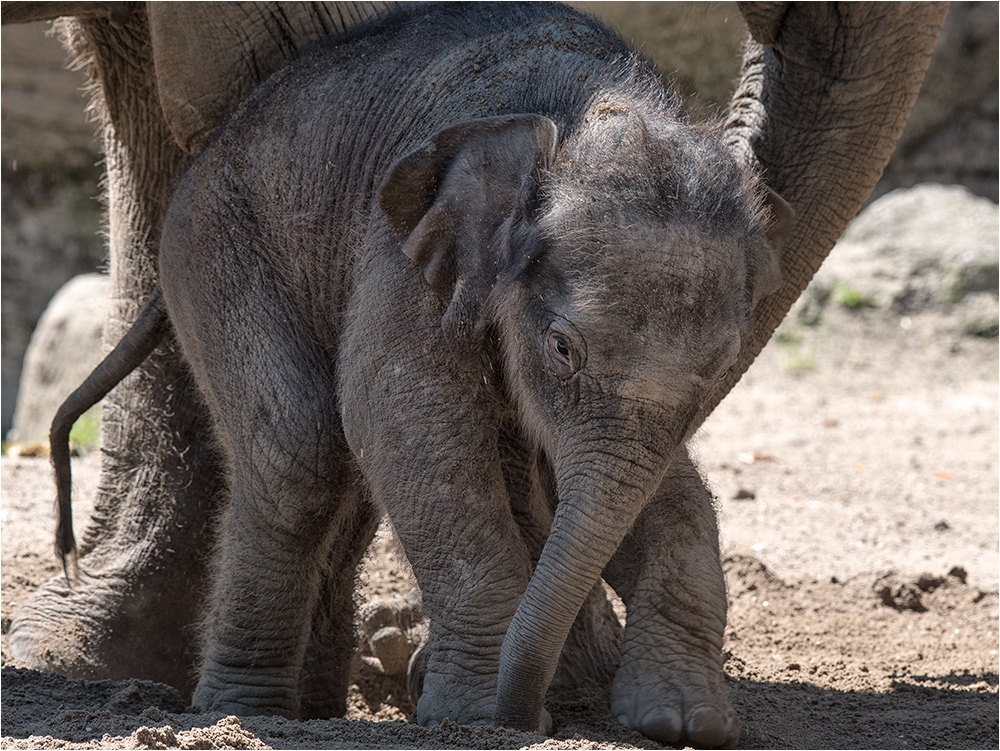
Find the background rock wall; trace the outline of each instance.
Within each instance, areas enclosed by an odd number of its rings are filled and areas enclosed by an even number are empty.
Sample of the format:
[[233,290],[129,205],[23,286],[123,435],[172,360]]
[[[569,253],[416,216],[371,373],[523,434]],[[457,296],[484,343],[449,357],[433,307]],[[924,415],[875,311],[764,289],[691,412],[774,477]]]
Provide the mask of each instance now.
[[871,201],[893,189],[927,183],[963,185],[976,195],[998,202],[998,58],[998,16],[1000,5],[990,2],[952,2],[921,92],[894,155],[873,194]]
[[2,75],[2,104],[0,108],[0,187],[3,196],[0,205],[0,307],[0,354],[0,406],[2,413],[1,435],[6,435],[12,421],[22,364],[31,334],[50,299],[64,283],[78,274],[100,269],[104,258],[104,242],[100,234],[101,208],[97,199],[102,172],[97,141],[85,111],[87,100],[81,90],[87,81],[81,72],[67,70],[68,54],[48,32],[49,24],[5,26],[0,31],[0,71]]
[[[47,23],[2,28],[2,76],[2,248],[0,294],[2,301],[2,436],[9,431],[27,342],[46,304],[62,284],[79,273],[100,269],[104,261],[103,241],[100,235],[99,154],[92,126],[85,116],[84,76],[64,68],[68,56],[47,32]],[[960,185],[996,203],[998,196],[998,4],[956,1],[952,5],[922,92],[894,156],[871,200],[894,189],[929,182]],[[722,110],[739,71],[740,51],[746,30],[735,2],[692,3],[582,2],[573,4],[599,16],[618,28],[679,87],[695,117],[707,117]]]

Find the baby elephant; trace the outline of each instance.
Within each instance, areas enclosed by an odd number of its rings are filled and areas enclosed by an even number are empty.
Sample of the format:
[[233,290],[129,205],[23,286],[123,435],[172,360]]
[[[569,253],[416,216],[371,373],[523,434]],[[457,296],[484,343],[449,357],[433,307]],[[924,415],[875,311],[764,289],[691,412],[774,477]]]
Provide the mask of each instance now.
[[418,6],[313,47],[245,99],[179,180],[163,229],[159,261],[161,290],[106,366],[118,375],[152,350],[169,318],[214,422],[217,442],[227,461],[230,498],[220,521],[195,705],[202,710],[305,717],[343,713],[352,639],[354,572],[382,512],[387,513],[417,575],[431,634],[419,661],[417,722],[498,723],[527,730],[546,726],[543,701],[578,613],[603,578],[625,601],[628,615],[609,698],[617,719],[663,743],[734,744],[740,731],[724,685],[721,650],[727,607],[712,500],[685,449],[699,407],[733,365],[748,334],[751,309],[779,284],[776,247],[790,220],[790,209],[726,152],[716,128],[689,124],[653,70],[599,23],[560,5]]

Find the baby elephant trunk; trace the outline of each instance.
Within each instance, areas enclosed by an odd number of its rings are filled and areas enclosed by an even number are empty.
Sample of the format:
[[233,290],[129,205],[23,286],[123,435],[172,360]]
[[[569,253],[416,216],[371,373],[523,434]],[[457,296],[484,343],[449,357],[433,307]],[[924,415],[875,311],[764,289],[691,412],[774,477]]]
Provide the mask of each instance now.
[[[582,605],[663,476],[667,466],[650,469],[604,456],[576,463],[580,470],[560,473],[557,461],[556,472],[570,479],[558,483],[559,501],[550,534],[529,585],[509,626],[502,646],[499,670],[496,721],[498,725],[537,732],[545,694],[554,675],[564,643]],[[594,467],[603,468],[599,475]]]

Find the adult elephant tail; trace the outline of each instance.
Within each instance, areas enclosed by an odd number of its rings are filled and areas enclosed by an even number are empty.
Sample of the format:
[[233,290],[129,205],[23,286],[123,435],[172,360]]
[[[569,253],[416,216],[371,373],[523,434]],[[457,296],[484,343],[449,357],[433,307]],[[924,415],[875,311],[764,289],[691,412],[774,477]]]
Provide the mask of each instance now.
[[62,563],[68,580],[75,581],[77,577],[76,545],[73,527],[71,501],[71,472],[69,434],[77,419],[106,395],[153,352],[168,332],[168,318],[161,291],[157,287],[132,326],[118,344],[98,365],[82,384],[62,403],[53,420],[50,431],[50,448],[57,488],[57,525],[55,551]]
[[781,252],[782,287],[761,301],[754,313],[754,329],[736,366],[700,411],[696,425],[706,418],[751,364],[876,185],[894,149],[916,100],[949,5],[938,1],[896,3],[739,3],[751,33],[744,59],[741,80],[730,103],[725,140],[738,159],[759,169],[767,185],[792,205],[797,222]]

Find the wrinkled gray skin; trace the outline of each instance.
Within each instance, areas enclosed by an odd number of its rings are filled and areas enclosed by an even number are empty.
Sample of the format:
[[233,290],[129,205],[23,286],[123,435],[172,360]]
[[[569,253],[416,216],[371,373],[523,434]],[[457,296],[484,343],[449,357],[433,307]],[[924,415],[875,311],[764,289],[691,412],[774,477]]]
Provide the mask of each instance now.
[[[767,234],[785,234],[787,213],[740,164],[711,129],[684,125],[658,77],[605,29],[563,6],[463,7],[443,4],[402,11],[350,42],[326,45],[272,78],[240,106],[182,179],[168,211],[160,248],[160,282],[174,330],[209,408],[229,469],[231,496],[222,518],[195,706],[203,710],[300,716],[298,681],[329,558],[356,560],[370,541],[372,504],[388,513],[420,585],[431,634],[416,719],[543,728],[542,703],[572,623],[604,570],[630,613],[611,693],[612,709],[624,722],[663,742],[734,743],[739,731],[723,682],[720,658],[727,606],[710,497],[691,468],[683,446],[702,404],[736,360],[751,330],[751,306],[779,286],[777,253]],[[519,530],[518,516],[549,532],[543,546]],[[333,601],[349,612],[353,588],[347,579]]]
[[[223,468],[213,443],[206,409],[171,336],[140,368],[104,400],[102,423],[102,470],[95,514],[81,544],[80,579],[71,587],[62,575],[49,581],[14,614],[9,637],[12,652],[31,666],[79,678],[119,680],[134,677],[165,682],[190,695],[196,675],[197,628],[204,601],[207,553],[213,546],[213,523],[223,494]],[[19,2],[0,6],[3,23],[21,23],[65,16],[58,23],[65,43],[93,78],[92,107],[102,137],[107,171],[106,194],[112,299],[104,336],[107,350],[121,339],[156,286],[159,239],[167,200],[187,152],[195,151],[240,97],[295,56],[304,45],[375,14],[384,3],[123,3]],[[316,683],[317,713],[343,714],[346,697],[332,697],[318,662],[303,680]],[[349,614],[333,613],[324,619],[329,632],[317,644],[339,644],[353,635]]]
[[[199,590],[220,486],[220,464],[209,447],[206,416],[171,339],[109,398],[105,408],[105,455],[99,510],[82,548],[80,583],[71,591],[59,576],[16,612],[10,635],[12,651],[36,667],[88,678],[146,677],[187,688],[193,658],[192,627],[200,607]],[[748,366],[877,181],[915,98],[947,6],[938,3],[829,5],[741,4],[753,36],[729,116],[726,140],[738,159],[760,168],[769,184],[796,209],[797,223],[781,254],[782,287],[754,308],[754,329],[728,377],[701,407],[700,421]],[[184,151],[214,124],[210,114],[188,126],[168,118],[168,113],[187,110],[162,106],[165,96],[158,82],[169,82],[174,93],[204,85],[153,64],[165,52],[150,32],[150,13],[140,5],[110,17],[99,13],[102,4],[87,4],[71,29],[70,44],[88,58],[107,151],[111,265],[117,304],[108,325],[108,342],[117,341],[155,285],[159,235],[167,192]],[[223,23],[198,23],[183,35],[207,48],[229,48],[256,65],[235,64],[219,77],[220,90],[234,97],[267,74],[310,35],[329,26],[326,20],[289,24],[290,5],[256,4],[244,22],[247,4],[226,4],[218,14]],[[17,3],[3,5],[3,22],[28,20],[75,12],[73,3]],[[313,619],[314,631],[347,620],[321,608]],[[327,4],[294,4],[298,13],[326,13]],[[336,576],[327,577],[323,593],[337,591]],[[303,683],[325,672],[306,668]],[[569,633],[575,644],[588,628]],[[318,713],[339,706],[318,702]],[[519,514],[520,529],[531,528]]]

